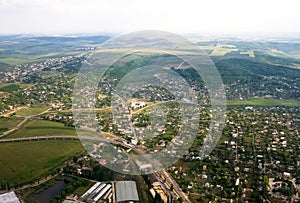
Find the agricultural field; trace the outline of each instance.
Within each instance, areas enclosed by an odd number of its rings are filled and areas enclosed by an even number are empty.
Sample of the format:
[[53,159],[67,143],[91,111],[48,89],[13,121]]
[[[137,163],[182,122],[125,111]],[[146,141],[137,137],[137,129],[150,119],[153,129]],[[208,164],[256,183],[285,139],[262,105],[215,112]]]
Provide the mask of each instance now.
[[0,135],[3,132],[7,131],[7,130],[16,126],[23,120],[23,118],[13,117],[4,117],[0,118]]
[[29,183],[38,178],[44,177],[51,174],[55,169],[61,166],[64,162],[72,157],[77,154],[84,152],[84,150],[79,141],[73,141],[50,140],[46,141],[23,142],[11,143],[0,143],[0,182],[4,183],[9,182],[10,186]]
[[31,86],[34,84],[28,84],[14,83],[0,83],[0,88],[13,84],[16,84],[22,88],[23,89]]
[[29,137],[48,136],[58,135],[62,136],[63,135],[77,135],[75,129],[70,127],[65,127],[64,124],[56,122],[51,121],[37,120],[33,120],[26,125],[22,128],[4,137],[6,138],[10,138]]
[[2,127],[5,128],[11,128],[19,124],[23,119],[24,118],[14,117],[1,117],[0,120],[1,129]]
[[290,52],[290,55],[295,58],[300,59],[300,51],[293,51],[295,52]]
[[57,122],[42,120],[34,120],[32,121],[25,126],[28,128],[63,128],[65,127],[64,124]]
[[19,65],[27,63],[32,63],[36,61],[34,60],[23,58],[15,57],[17,58],[0,58],[0,62],[14,66],[12,65]]
[[3,92],[10,92],[15,91],[20,89],[24,89],[32,86],[34,84],[25,84],[9,83],[0,83],[0,91]]
[[2,63],[7,64],[12,66],[17,65],[27,64],[36,63],[40,62],[48,58],[62,57],[68,55],[72,54],[76,55],[80,53],[76,52],[66,52],[68,53],[62,52],[54,52],[50,53],[40,54],[29,56],[25,54],[13,55],[9,57],[6,57],[0,58],[0,63]]
[[8,96],[8,93],[4,92],[1,92],[0,90],[0,97],[2,97],[3,98]]
[[267,53],[273,56],[278,57],[286,57],[290,56],[286,53],[280,50],[276,49],[271,49],[267,51]]
[[214,50],[215,48],[216,47],[211,45],[207,45],[205,46],[200,46],[200,48],[206,52],[210,52]]
[[68,53],[64,52],[51,52],[49,53],[36,55],[31,57],[30,59],[35,60],[42,59],[53,58],[57,57],[61,57],[69,55],[77,55],[81,53],[77,52],[66,52]]
[[247,55],[252,58],[256,57],[255,56],[254,51],[252,50],[247,50],[249,51],[240,52],[241,55]]
[[258,98],[252,98],[254,99],[240,100],[227,100],[227,105],[232,106],[237,106],[241,105],[241,106],[245,105],[262,106],[300,106],[300,101],[294,100],[282,100],[276,99]]
[[210,54],[210,56],[223,56],[233,51],[238,51],[238,50],[234,45],[224,44],[218,44]]
[[10,84],[11,83],[0,83],[0,88],[4,87]]
[[16,91],[20,89],[20,86],[16,84],[13,83],[13,84],[2,85],[0,88],[0,91],[3,92],[12,93],[10,92]]
[[23,108],[17,111],[16,114],[18,116],[30,116],[39,114],[47,110],[48,109],[50,108],[45,105],[40,105],[42,106],[36,106],[28,108]]

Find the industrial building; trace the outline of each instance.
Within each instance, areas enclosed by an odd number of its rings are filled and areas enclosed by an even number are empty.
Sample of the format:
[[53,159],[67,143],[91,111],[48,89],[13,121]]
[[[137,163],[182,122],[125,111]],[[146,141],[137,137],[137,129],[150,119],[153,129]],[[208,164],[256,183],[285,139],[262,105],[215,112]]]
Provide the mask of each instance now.
[[114,182],[97,182],[82,195],[77,201],[77,202],[98,203],[103,203],[101,202],[110,203],[127,203],[140,202],[138,194],[137,186],[135,181],[118,181]]
[[116,202],[119,203],[135,202],[139,202],[138,192],[137,189],[135,181],[118,181],[115,183],[116,189]]
[[0,203],[20,203],[20,202],[14,191],[6,193],[0,195]]
[[80,201],[85,202],[91,203],[98,202],[113,202],[112,185],[111,183],[105,183],[97,182],[88,190],[80,197]]

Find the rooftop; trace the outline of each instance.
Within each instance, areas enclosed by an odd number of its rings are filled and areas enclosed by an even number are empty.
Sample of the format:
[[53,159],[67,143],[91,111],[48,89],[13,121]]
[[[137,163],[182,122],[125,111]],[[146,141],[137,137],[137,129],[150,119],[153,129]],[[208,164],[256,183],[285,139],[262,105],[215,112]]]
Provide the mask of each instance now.
[[14,192],[14,191],[6,193],[0,195],[0,203],[20,203],[20,202],[15,193]]
[[135,181],[119,181],[117,182],[116,183],[116,202],[137,201],[139,201],[139,199],[136,185]]

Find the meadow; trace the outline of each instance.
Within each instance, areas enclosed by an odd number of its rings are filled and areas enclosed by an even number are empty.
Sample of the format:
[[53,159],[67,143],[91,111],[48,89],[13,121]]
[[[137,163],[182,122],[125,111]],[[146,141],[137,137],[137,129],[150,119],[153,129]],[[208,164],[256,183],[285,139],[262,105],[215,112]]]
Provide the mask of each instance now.
[[254,51],[252,50],[247,50],[249,51],[240,52],[240,54],[244,55],[248,55],[249,57],[254,58],[255,56]]
[[23,118],[15,117],[1,117],[0,120],[0,124],[1,128],[10,128],[14,127],[19,124],[22,120],[24,120]]
[[0,135],[3,132],[7,131],[7,130],[16,126],[23,120],[23,118],[13,117],[4,117],[0,118]]
[[238,50],[234,45],[224,44],[218,44],[210,54],[210,56],[224,56],[224,55],[233,51],[238,51]]
[[58,135],[62,136],[63,135],[77,135],[75,129],[70,127],[65,127],[64,124],[56,122],[51,121],[39,120],[32,120],[27,124],[20,129],[4,137],[6,138],[10,138],[29,137],[48,136]]
[[39,105],[41,106],[36,106],[28,108],[23,108],[17,111],[16,114],[18,116],[30,116],[39,114],[47,110],[48,109],[50,108],[45,105]]
[[240,100],[228,100],[226,101],[228,106],[237,106],[241,105],[241,106],[245,105],[256,106],[300,106],[300,101],[294,100],[281,100],[277,99],[259,98],[252,98],[254,99]]
[[83,148],[79,141],[63,140],[49,140],[45,141],[22,142],[10,143],[0,143],[0,182],[5,183],[9,182],[10,186],[18,185],[23,184],[30,183],[36,179],[44,177],[49,175],[55,171],[58,168],[63,165],[64,162],[72,157],[77,154],[84,152]]

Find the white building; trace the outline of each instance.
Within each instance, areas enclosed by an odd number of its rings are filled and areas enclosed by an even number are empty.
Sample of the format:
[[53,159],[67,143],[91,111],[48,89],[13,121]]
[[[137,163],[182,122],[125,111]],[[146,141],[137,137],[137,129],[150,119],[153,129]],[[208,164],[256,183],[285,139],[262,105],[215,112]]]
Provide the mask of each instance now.
[[6,193],[0,195],[0,203],[20,203],[20,202],[16,195],[14,191]]

